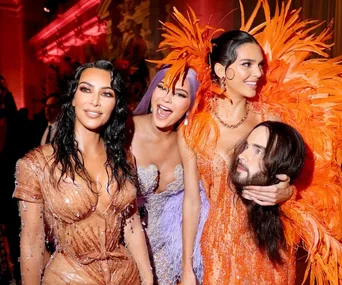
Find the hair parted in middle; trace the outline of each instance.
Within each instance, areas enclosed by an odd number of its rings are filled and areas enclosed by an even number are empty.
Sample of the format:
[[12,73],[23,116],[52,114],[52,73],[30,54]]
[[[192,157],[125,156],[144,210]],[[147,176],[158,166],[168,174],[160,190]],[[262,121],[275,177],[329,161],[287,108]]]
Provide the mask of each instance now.
[[57,129],[52,145],[54,151],[53,156],[53,161],[50,173],[52,182],[56,176],[56,168],[61,171],[60,176],[57,181],[57,186],[65,175],[69,175],[74,182],[76,174],[87,182],[88,187],[92,190],[92,181],[84,165],[84,159],[82,154],[75,139],[75,121],[76,117],[75,110],[72,103],[79,84],[80,77],[85,70],[89,68],[96,68],[110,72],[111,82],[110,84],[113,89],[115,94],[116,102],[114,109],[108,121],[100,131],[100,135],[104,142],[107,155],[107,159],[105,165],[109,180],[108,184],[114,180],[117,182],[118,190],[122,189],[127,181],[138,187],[138,185],[135,168],[128,158],[125,146],[125,126],[127,118],[127,104],[126,99],[127,95],[123,81],[120,75],[110,62],[105,60],[102,60],[91,63],[86,63],[78,67],[74,73],[73,78],[69,81],[67,93],[62,98],[62,110]]
[[[263,127],[267,128],[269,136],[263,159],[262,172],[266,177],[265,178],[260,186],[273,185],[279,183],[279,179],[275,176],[281,174],[285,174],[290,178],[291,182],[298,178],[304,166],[306,151],[305,143],[302,137],[298,131],[285,123],[273,121],[265,121],[255,126],[245,139],[244,139],[235,146],[231,168],[232,170],[236,169],[239,162],[239,156],[244,150],[247,143],[247,138],[256,128]],[[249,225],[253,231],[256,243],[260,248],[266,250],[269,257],[272,262],[282,264],[280,249],[285,246],[285,240],[283,226],[280,217],[281,213],[279,205],[271,206],[262,206],[252,201],[242,197],[242,189],[241,185],[235,185],[237,193],[247,207],[248,221]]]

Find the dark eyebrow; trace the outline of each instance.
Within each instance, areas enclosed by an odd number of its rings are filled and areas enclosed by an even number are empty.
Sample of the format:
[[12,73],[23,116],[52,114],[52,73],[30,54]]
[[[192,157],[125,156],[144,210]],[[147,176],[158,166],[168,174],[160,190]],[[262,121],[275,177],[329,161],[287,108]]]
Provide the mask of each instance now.
[[115,90],[111,87],[109,86],[105,86],[100,88],[101,89],[110,89],[114,91]]
[[256,60],[245,58],[239,60],[242,61],[247,61],[252,62],[256,62]]
[[259,149],[264,150],[265,150],[265,147],[262,146],[257,144],[251,144],[255,147]]
[[[240,61],[244,61],[253,62],[253,63],[258,61],[252,59],[244,58],[245,59],[240,59]],[[260,60],[260,63],[264,63],[264,58],[261,62]]]
[[81,84],[85,84],[91,87],[94,87],[94,85],[92,85],[92,84],[88,82],[82,81],[83,82],[79,82],[79,86]]
[[[91,87],[94,87],[94,85],[92,85],[92,84],[88,82],[83,81],[78,84],[80,85],[81,84],[85,84]],[[112,87],[108,86],[104,86],[104,87],[99,88],[102,89],[110,89],[114,91]]]

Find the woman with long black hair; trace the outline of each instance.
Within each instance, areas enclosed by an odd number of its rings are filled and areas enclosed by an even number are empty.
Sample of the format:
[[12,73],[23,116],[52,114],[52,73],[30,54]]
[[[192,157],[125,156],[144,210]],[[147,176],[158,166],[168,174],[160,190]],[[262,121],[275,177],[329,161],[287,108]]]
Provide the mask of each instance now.
[[[75,73],[63,102],[61,115],[55,137],[52,143],[36,149],[27,154],[24,158],[18,161],[16,175],[17,183],[14,196],[20,200],[20,212],[22,221],[21,244],[21,267],[24,284],[110,284],[152,284],[153,282],[144,234],[136,210],[136,189],[138,185],[134,166],[124,148],[124,132],[127,113],[122,78],[108,61],[98,61],[80,66]],[[56,240],[56,252],[44,269],[43,263],[44,243],[44,219],[49,223]]]

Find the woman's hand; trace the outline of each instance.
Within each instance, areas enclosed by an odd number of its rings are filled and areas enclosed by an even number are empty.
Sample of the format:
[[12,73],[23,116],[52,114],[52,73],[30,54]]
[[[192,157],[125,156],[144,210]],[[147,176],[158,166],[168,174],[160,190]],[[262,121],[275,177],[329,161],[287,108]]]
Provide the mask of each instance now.
[[290,199],[293,193],[293,190],[290,184],[290,178],[284,174],[280,174],[276,177],[281,181],[277,184],[268,186],[245,186],[242,195],[245,199],[252,200],[256,203],[262,206],[272,206],[286,201]]

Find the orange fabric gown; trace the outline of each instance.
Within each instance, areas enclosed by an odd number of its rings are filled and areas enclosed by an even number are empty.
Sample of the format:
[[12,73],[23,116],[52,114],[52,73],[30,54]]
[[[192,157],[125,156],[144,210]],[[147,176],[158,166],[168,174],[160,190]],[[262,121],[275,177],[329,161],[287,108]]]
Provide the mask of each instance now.
[[202,153],[197,155],[200,174],[208,198],[210,202],[210,208],[208,218],[204,227],[201,244],[204,266],[204,276],[203,285],[210,285],[218,284],[223,285],[250,285],[254,284],[261,285],[283,285],[294,284],[295,280],[295,255],[289,252],[282,252],[284,263],[282,266],[274,266],[270,261],[266,253],[259,250],[253,238],[252,232],[248,225],[248,220],[246,208],[238,197],[228,186],[227,180],[229,171],[228,163],[218,154],[211,155]]
[[41,148],[34,150],[18,161],[16,175],[17,183],[14,196],[24,201],[36,203],[43,203],[44,211],[44,218],[48,221],[57,241],[57,250],[45,269],[42,284],[51,284],[55,285],[62,284],[84,285],[131,284],[140,284],[137,266],[125,247],[120,241],[125,213],[135,199],[135,192],[124,190],[115,193],[111,204],[103,213],[97,209],[98,197],[87,188],[69,178],[61,182],[61,189],[55,189],[50,182],[49,166]]

